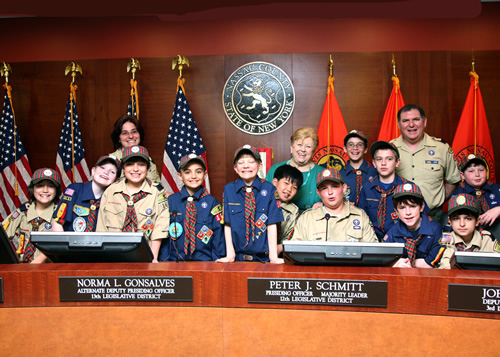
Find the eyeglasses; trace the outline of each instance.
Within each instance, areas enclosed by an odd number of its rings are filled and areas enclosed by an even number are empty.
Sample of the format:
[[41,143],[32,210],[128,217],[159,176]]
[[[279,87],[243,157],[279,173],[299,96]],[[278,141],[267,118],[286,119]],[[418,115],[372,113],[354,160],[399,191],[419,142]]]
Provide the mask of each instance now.
[[362,148],[364,147],[364,143],[358,142],[360,143],[349,143],[348,142],[347,147],[352,148],[356,147],[358,148]]
[[138,132],[135,128],[134,130],[128,131],[122,131],[120,135],[123,136],[135,135],[139,133]]

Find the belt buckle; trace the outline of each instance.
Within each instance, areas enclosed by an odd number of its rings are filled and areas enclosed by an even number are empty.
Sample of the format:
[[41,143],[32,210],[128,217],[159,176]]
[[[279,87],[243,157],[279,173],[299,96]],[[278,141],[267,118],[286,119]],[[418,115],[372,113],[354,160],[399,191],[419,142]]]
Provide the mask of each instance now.
[[243,254],[243,260],[246,261],[253,261],[254,259],[255,258],[251,255],[245,254]]

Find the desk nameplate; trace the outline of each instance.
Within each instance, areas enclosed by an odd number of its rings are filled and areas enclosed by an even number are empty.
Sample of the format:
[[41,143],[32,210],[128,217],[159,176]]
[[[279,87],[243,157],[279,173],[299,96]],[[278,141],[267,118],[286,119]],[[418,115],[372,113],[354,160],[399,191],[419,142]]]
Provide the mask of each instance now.
[[370,307],[387,307],[387,281],[343,280],[311,279],[288,279],[266,278],[248,278],[248,303],[304,304],[321,305],[359,306]]
[[153,301],[166,301],[170,302],[179,301],[193,301],[193,278],[190,276],[174,276],[170,277],[158,276],[115,276],[67,277],[59,277],[60,302],[77,301]]
[[473,312],[479,312],[500,313],[500,286],[471,285],[461,284],[448,284],[448,310],[466,311]]

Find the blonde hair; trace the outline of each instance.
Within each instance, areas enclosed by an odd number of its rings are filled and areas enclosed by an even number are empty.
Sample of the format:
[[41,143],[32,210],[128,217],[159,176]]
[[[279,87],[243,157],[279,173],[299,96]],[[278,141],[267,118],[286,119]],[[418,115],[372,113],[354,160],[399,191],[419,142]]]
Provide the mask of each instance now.
[[313,140],[314,144],[314,149],[315,151],[319,144],[319,140],[318,136],[313,128],[307,127],[305,128],[300,128],[295,131],[290,138],[291,145],[293,145],[295,141],[299,140],[303,140],[307,138],[311,138]]

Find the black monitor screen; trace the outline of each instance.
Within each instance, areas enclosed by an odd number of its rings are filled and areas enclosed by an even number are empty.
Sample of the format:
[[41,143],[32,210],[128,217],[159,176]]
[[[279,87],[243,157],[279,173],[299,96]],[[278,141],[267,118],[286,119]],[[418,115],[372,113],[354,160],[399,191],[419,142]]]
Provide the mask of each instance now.
[[8,237],[3,227],[1,225],[0,232],[0,264],[14,264],[19,263],[19,259],[14,247]]
[[481,270],[500,271],[500,253],[472,252],[468,252],[456,251],[455,254],[455,261],[458,268],[472,270]]
[[404,248],[404,243],[361,243],[339,242],[309,241],[283,241],[284,258],[286,264],[307,265],[323,265],[346,266],[389,266],[396,262],[403,254]]
[[34,245],[50,259],[56,263],[66,263],[73,262],[77,263],[96,262],[152,262],[153,255],[148,242],[142,232],[120,232],[116,233],[104,232],[31,232],[31,240]]

